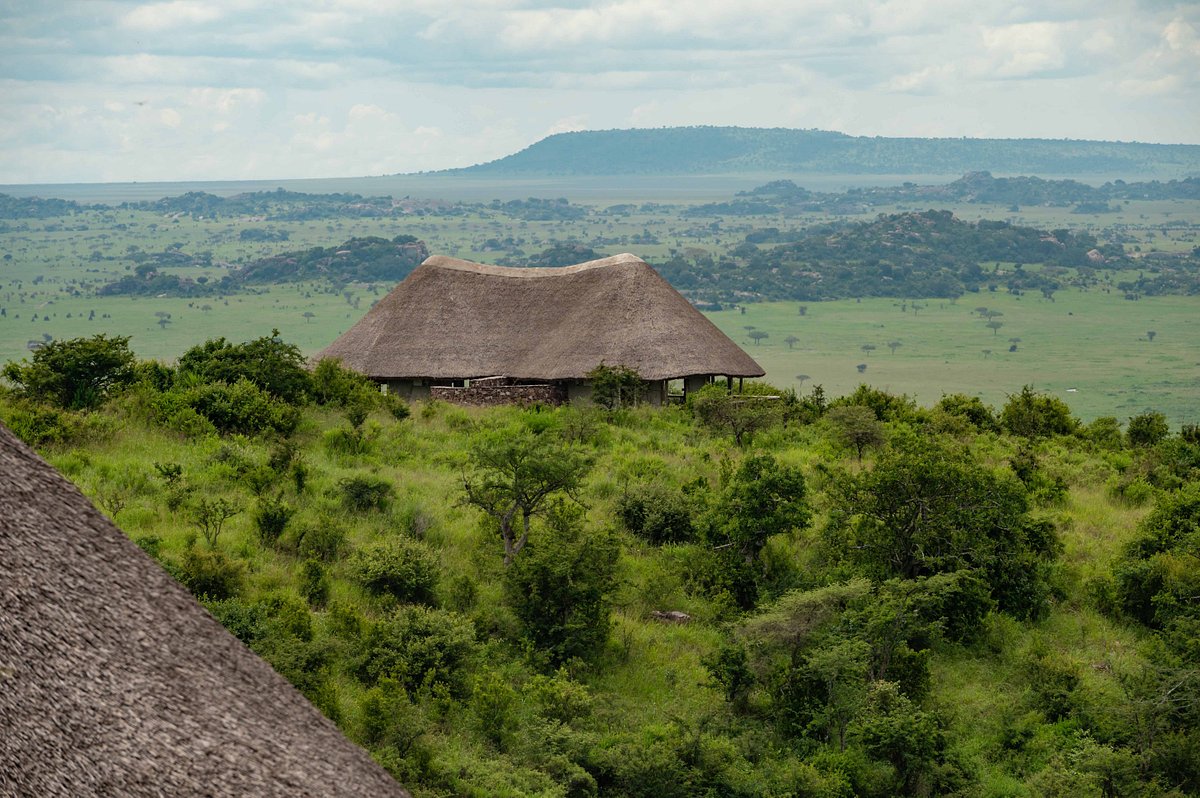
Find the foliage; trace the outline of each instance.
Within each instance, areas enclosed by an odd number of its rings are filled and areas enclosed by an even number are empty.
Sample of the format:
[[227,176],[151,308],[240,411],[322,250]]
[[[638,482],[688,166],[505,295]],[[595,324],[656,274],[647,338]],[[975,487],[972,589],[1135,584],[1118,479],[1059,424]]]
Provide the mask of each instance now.
[[878,447],[884,443],[883,426],[872,409],[861,405],[839,405],[831,408],[825,416],[837,437],[844,445],[855,450],[857,459],[861,462],[864,449]]
[[417,605],[406,605],[398,608],[389,615],[371,624],[363,638],[357,664],[357,672],[370,685],[390,677],[411,694],[423,689],[446,688],[459,693],[464,685],[464,666],[476,648],[474,627],[471,621],[455,613]]
[[290,404],[303,402],[313,388],[311,378],[305,367],[305,359],[297,346],[283,342],[276,329],[270,335],[239,344],[230,343],[224,338],[210,339],[203,344],[190,348],[179,358],[178,367],[180,374],[192,374],[204,382],[233,385],[243,380],[252,383],[274,397]]
[[296,408],[274,397],[248,379],[239,379],[233,383],[211,382],[173,389],[154,398],[154,406],[158,418],[169,427],[192,436],[201,436],[210,430],[225,434],[253,435],[271,431],[288,436],[297,428],[300,417]]
[[31,361],[5,363],[0,375],[13,383],[20,394],[36,401],[49,403],[65,409],[88,409],[96,407],[106,399],[110,391],[132,382],[134,378],[134,356],[128,346],[129,336],[108,337],[101,334],[88,338],[79,338],[50,342],[35,351]]
[[832,488],[830,520],[824,535],[834,552],[876,579],[897,576],[907,579],[970,568],[984,573],[999,607],[1020,617],[1037,617],[1045,612],[1050,591],[1048,565],[1058,551],[1058,540],[1050,524],[1029,517],[1026,491],[1020,482],[977,463],[967,452],[947,442],[913,437],[899,440],[880,456],[874,468],[857,476],[843,474]]
[[1059,399],[1037,392],[1031,386],[1025,385],[1020,393],[1011,395],[1001,411],[999,420],[1002,427],[1011,434],[1029,438],[1036,438],[1072,434],[1078,430],[1080,422],[1071,415],[1069,407]]
[[1126,431],[1126,436],[1130,447],[1148,447],[1156,445],[1171,433],[1165,417],[1162,413],[1154,412],[1148,412],[1130,418]]
[[356,552],[350,562],[350,567],[355,579],[372,592],[390,595],[403,602],[431,602],[438,578],[438,565],[434,554],[421,542],[401,537],[394,537],[385,541],[372,544]]
[[236,595],[241,591],[245,576],[245,567],[239,562],[231,559],[221,551],[214,549],[204,550],[193,547],[189,547],[178,562],[170,569],[179,581],[195,596],[217,600],[226,599]]
[[1193,482],[1178,491],[1164,495],[1140,525],[1138,535],[1130,542],[1114,570],[1117,584],[1117,599],[1122,612],[1140,622],[1161,629],[1182,618],[1200,618],[1200,612],[1196,608],[1195,596],[1200,595],[1200,577],[1196,568],[1196,554],[1200,546],[1200,482]]
[[934,407],[952,416],[964,418],[979,432],[999,432],[999,424],[993,409],[977,397],[960,394],[944,395]]
[[717,498],[708,518],[708,537],[715,545],[730,547],[748,562],[756,558],[771,536],[805,528],[810,522],[811,512],[806,500],[806,489],[804,477],[798,468],[783,464],[769,454],[745,457]]
[[219,537],[227,521],[241,512],[241,507],[223,497],[212,499],[201,496],[189,510],[189,522],[198,529],[210,548],[215,548]]
[[616,510],[617,516],[626,530],[655,544],[688,542],[696,536],[692,518],[693,509],[687,496],[681,491],[674,491],[658,484],[641,484],[625,490],[617,501]]
[[273,499],[267,498],[259,501],[255,509],[254,518],[260,541],[265,545],[273,546],[278,542],[295,512],[295,508],[288,505],[279,498]]
[[743,447],[749,444],[756,433],[781,423],[784,418],[785,406],[779,395],[764,395],[751,388],[751,392],[731,394],[726,387],[713,384],[704,387],[689,397],[689,405],[695,415],[704,425],[716,430],[732,434],[737,445]]
[[592,401],[609,410],[638,405],[644,398],[647,386],[636,369],[622,365],[610,366],[602,362],[586,375],[592,389]]
[[395,493],[395,489],[391,483],[381,478],[360,474],[339,480],[338,487],[343,505],[349,510],[357,512],[365,512],[373,510],[383,511]]
[[558,493],[573,498],[591,464],[589,458],[575,448],[561,444],[547,433],[538,434],[524,425],[481,432],[470,445],[468,467],[463,476],[464,502],[477,508],[496,521],[504,546],[505,565],[511,564],[528,540],[532,519],[544,511],[549,500]]
[[608,596],[613,591],[618,548],[612,536],[599,531],[585,529],[580,509],[559,502],[552,508],[542,533],[528,546],[525,554],[513,563],[506,573],[504,582],[506,599],[521,623],[525,634],[538,658],[554,668],[575,658],[591,660],[608,640],[610,625]]

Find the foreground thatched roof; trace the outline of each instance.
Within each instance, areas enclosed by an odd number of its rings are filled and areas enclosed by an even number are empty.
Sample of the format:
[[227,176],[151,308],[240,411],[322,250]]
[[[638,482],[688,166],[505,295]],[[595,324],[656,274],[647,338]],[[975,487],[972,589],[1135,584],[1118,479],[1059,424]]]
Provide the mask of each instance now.
[[332,357],[373,378],[470,378],[490,376],[548,380],[581,378],[602,362],[636,368],[645,379],[670,379],[692,375],[763,376],[764,370],[644,262],[630,253],[562,268],[507,268],[435,256],[425,262],[317,357]]
[[91,506],[75,488],[0,424],[0,795],[65,796],[407,796],[406,792],[280,676],[217,623],[180,585]]

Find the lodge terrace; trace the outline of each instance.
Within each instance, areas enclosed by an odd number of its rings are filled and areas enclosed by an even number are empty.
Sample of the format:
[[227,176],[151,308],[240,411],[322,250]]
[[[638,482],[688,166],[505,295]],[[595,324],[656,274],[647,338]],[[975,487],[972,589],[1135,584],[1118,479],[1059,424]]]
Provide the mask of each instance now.
[[474,404],[526,401],[557,403],[589,398],[591,391],[587,375],[600,364],[633,368],[648,384],[647,399],[655,405],[667,401],[669,382],[680,379],[686,394],[718,378],[762,377],[765,370],[642,260],[628,253],[560,268],[517,268],[488,265],[440,256],[430,257],[352,327],[317,356],[333,358],[385,385],[388,391],[409,399],[437,398]]

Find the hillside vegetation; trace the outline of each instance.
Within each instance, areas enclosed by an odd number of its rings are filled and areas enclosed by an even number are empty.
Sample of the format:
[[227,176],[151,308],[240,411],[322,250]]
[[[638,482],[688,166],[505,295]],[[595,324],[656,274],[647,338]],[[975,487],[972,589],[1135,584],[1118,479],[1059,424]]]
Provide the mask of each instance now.
[[1080,424],[1060,400],[1018,389],[1000,409],[957,394],[929,407],[865,386],[838,400],[753,385],[741,396],[707,388],[683,408],[623,406],[624,393],[607,393],[604,406],[465,409],[434,402],[407,406],[330,362],[307,371],[297,349],[272,334],[243,344],[216,338],[190,348],[174,366],[134,358],[124,337],[58,340],[5,367],[0,419],[38,448],[235,634],[275,667],[418,796],[1179,796],[1200,794],[1200,614],[1195,559],[1200,537],[1200,435],[1194,426],[1172,431],[1157,413]]
[[569,132],[554,134],[518,152],[495,161],[451,172],[474,175],[557,175],[698,174],[788,172],[860,174],[948,174],[983,170],[1008,174],[1082,175],[1087,174],[1193,174],[1200,171],[1200,146],[1043,139],[955,139],[856,137],[832,131],[727,127],[678,127],[668,128]]

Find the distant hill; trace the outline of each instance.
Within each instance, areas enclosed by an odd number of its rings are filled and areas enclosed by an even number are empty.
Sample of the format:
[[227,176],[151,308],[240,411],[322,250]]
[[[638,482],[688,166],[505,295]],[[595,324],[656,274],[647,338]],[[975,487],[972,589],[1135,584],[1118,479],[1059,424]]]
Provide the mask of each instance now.
[[1200,175],[1200,145],[1152,144],[1072,140],[1022,139],[953,139],[857,137],[831,131],[726,127],[681,127],[675,128],[571,132],[550,136],[515,154],[452,173],[494,176],[545,175],[721,174],[767,172],[867,174],[939,174],[987,171],[1004,174],[1101,175],[1167,175],[1181,177]]

